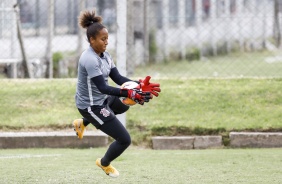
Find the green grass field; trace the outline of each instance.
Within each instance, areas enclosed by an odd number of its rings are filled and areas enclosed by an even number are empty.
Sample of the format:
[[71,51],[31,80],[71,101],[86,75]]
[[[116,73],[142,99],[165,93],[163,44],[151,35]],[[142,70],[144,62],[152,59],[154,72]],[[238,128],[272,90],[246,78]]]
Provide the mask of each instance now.
[[[133,138],[133,143],[138,144],[144,141],[148,143],[151,135],[188,135],[195,134],[199,135],[212,134],[225,134],[231,131],[281,131],[282,127],[282,79],[191,79],[187,80],[173,79],[158,79],[162,86],[162,91],[159,97],[154,99],[149,103],[143,106],[137,105],[133,106],[127,113],[127,126]],[[71,129],[71,122],[75,119],[80,117],[74,103],[75,84],[76,79],[44,80],[0,80],[1,85],[6,86],[0,90],[1,99],[0,100],[1,107],[0,126],[0,131],[19,130],[27,130],[54,129],[59,130]]]
[[[143,142],[149,143],[152,135],[195,135],[218,134],[226,135],[231,131],[282,131],[282,62],[269,63],[264,60],[274,55],[268,52],[257,52],[255,53],[234,53],[227,56],[213,57],[203,61],[195,61],[191,62],[185,61],[171,62],[138,67],[131,78],[136,80],[151,74],[153,82],[160,82],[162,90],[160,96],[144,106],[134,105],[127,113],[127,126],[133,138],[133,143],[138,145]],[[76,79],[51,79],[14,80],[0,79],[0,87],[0,131],[6,131],[17,130],[22,131],[31,130],[35,131],[42,130],[70,130],[72,121],[80,116],[75,106],[74,99]],[[241,78],[246,76],[251,78]]]
[[[226,136],[229,131],[282,131],[282,62],[268,63],[264,60],[270,53],[253,53],[249,54],[232,54],[228,56],[211,58],[207,61],[197,61],[189,62],[185,61],[151,65],[137,68],[132,79],[137,79],[141,76],[149,75],[153,76],[153,81],[161,82],[162,90],[161,95],[144,106],[134,105],[127,113],[127,127],[132,137],[133,144],[139,147],[132,146],[121,155],[113,164],[121,173],[120,178],[112,179],[105,175],[102,170],[95,165],[96,158],[103,156],[107,148],[82,149],[0,149],[0,183],[10,184],[19,183],[61,183],[99,183],[130,184],[134,183],[163,184],[222,184],[267,184],[265,183],[280,184],[282,180],[282,149],[220,149],[198,150],[155,150],[147,149],[151,145],[151,135],[191,135],[220,134]],[[0,79],[0,131],[37,131],[56,130],[67,131],[71,130],[71,122],[80,116],[74,104],[75,79],[31,80],[10,80]],[[146,149],[141,149],[144,145]]]
[[120,177],[116,178],[111,178],[104,174],[102,170],[95,165],[95,160],[103,155],[106,149],[105,148],[87,149],[24,149],[0,150],[0,167],[1,183],[9,184],[20,183],[50,183],[54,184],[91,183],[135,184],[139,183],[158,184],[201,184],[205,183],[212,184],[264,184],[268,183],[275,184],[280,184],[282,180],[282,149],[225,149],[203,150],[178,150],[172,151],[164,150],[162,151],[158,150],[140,149],[131,147],[122,154],[117,160],[112,163],[120,172]]
[[282,60],[277,60],[273,62],[268,62],[277,56],[270,52],[265,51],[263,52],[258,52],[232,53],[228,55],[206,58],[203,59],[203,61],[179,61],[163,63],[148,65],[142,67],[138,67],[134,72],[134,76],[139,76],[150,75],[153,77],[180,78],[215,78],[222,77],[220,78],[251,77],[275,77],[282,78]]
[[[168,80],[158,80],[162,86],[162,92],[158,98],[154,98],[151,102],[143,106],[137,105],[133,106],[128,113],[128,124],[135,123],[141,126],[147,126],[151,127],[158,126],[181,126],[213,128],[220,127],[227,129],[255,129],[280,128],[281,126],[282,96],[282,79],[212,79]],[[74,104],[75,84],[76,80],[72,79],[65,79],[61,80],[0,80],[1,85],[6,86],[0,90],[1,100],[1,117],[0,128],[13,128],[17,129],[21,128],[63,126],[68,124],[75,118],[80,116]]]

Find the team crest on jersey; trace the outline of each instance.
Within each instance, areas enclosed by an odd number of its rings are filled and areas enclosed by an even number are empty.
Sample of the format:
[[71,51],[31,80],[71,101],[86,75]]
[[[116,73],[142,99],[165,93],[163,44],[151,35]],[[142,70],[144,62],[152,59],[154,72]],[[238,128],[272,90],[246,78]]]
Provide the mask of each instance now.
[[101,109],[100,114],[101,114],[105,117],[107,117],[111,114],[110,113],[106,108],[102,108],[104,109]]

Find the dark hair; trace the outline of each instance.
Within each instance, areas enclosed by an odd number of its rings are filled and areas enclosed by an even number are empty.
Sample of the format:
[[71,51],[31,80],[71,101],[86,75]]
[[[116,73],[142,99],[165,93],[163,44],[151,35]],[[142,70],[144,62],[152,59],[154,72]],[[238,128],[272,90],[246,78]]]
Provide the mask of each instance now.
[[93,37],[95,38],[99,31],[106,27],[102,24],[102,18],[101,16],[97,16],[96,17],[94,9],[93,11],[88,11],[86,10],[81,12],[79,18],[79,25],[83,28],[87,29],[86,33],[88,41],[90,42],[90,38]]

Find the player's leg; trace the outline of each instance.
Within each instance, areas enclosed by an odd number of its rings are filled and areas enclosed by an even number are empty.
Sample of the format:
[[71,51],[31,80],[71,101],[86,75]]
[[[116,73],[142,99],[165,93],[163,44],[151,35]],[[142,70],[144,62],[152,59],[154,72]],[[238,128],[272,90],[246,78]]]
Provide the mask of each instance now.
[[96,161],[96,164],[103,169],[106,173],[107,174],[113,177],[117,177],[119,174],[118,172],[110,163],[124,152],[127,147],[131,144],[131,139],[129,134],[125,128],[120,121],[116,118],[113,119],[107,122],[100,127],[101,128],[99,129],[116,140],[109,146],[109,147],[107,151],[102,159],[98,158]]
[[[110,96],[110,94],[107,100],[109,106],[114,113],[115,115],[124,113],[125,112],[129,109],[129,106],[124,105],[117,96]],[[85,133],[86,125],[87,127],[89,123],[90,125],[90,121],[88,121],[85,117],[83,118],[74,120],[73,123],[74,130],[76,133],[79,139],[82,139],[83,137],[84,131]]]
[[102,165],[106,166],[110,164],[111,162],[112,161],[122,154],[127,147],[131,144],[131,140],[130,136],[128,132],[122,124],[117,118],[114,118],[114,119],[106,123],[100,127],[101,132],[102,131],[116,140],[109,146],[109,147],[106,153],[102,159]]
[[110,108],[111,108],[114,113],[114,114],[118,115],[116,114],[121,114],[127,111],[128,109],[129,111],[129,106],[126,105],[122,103],[120,99],[118,98],[120,97],[114,96],[110,96],[110,94],[108,98],[107,101],[108,99],[108,104]]
[[116,158],[130,145],[131,141],[131,140],[130,136],[125,128],[121,123],[115,116],[108,106],[107,105],[103,107],[92,107],[84,110],[78,109],[82,116],[85,118],[98,129],[99,129],[108,135],[115,139],[115,141],[111,144],[106,153],[102,159],[97,159],[96,164],[104,170],[106,174],[113,177],[117,177],[119,175],[118,171],[109,163],[112,161]]

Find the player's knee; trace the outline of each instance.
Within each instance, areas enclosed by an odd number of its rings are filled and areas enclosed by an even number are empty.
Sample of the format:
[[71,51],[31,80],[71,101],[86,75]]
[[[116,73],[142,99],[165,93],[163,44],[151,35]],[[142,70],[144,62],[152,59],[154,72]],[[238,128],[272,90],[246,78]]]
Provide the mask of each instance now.
[[116,115],[119,114],[125,113],[125,112],[129,110],[130,107],[123,104],[124,105],[122,105],[118,108],[113,110]]
[[122,145],[126,147],[130,146],[131,142],[131,138],[130,135],[126,135],[128,136],[124,136],[121,142]]
[[126,105],[122,103],[118,97],[114,97],[112,95],[111,98],[109,100],[109,106],[113,111],[116,115],[119,114],[125,113],[128,109],[129,111],[129,106]]

